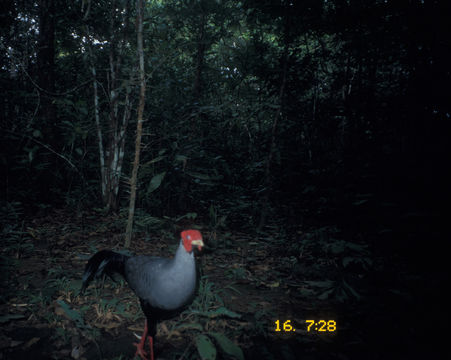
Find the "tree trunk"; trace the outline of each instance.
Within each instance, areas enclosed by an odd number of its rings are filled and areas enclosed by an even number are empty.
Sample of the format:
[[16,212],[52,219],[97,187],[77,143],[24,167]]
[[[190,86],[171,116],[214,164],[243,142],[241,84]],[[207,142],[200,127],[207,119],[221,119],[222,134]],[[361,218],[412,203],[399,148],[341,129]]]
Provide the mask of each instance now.
[[143,13],[144,11],[143,0],[137,0],[136,6],[137,12],[136,24],[137,34],[137,49],[139,60],[140,94],[137,121],[137,128],[135,146],[135,155],[133,164],[132,175],[130,181],[130,196],[129,213],[126,231],[125,245],[126,249],[130,246],[131,242],[132,231],[134,216],[136,196],[137,178],[140,156],[141,141],[142,135],[143,115],[145,103],[145,92],[146,88],[144,64],[143,43]]
[[[131,113],[130,88],[127,86],[123,111],[122,120],[120,120],[119,107],[120,86],[117,85],[117,80],[120,75],[120,66],[124,48],[126,43],[128,23],[129,5],[127,2],[123,15],[124,20],[116,20],[116,6],[114,2],[110,14],[110,41],[109,62],[110,68],[108,81],[109,97],[109,121],[107,127],[107,138],[105,144],[102,126],[100,122],[98,91],[97,78],[95,63],[96,63],[92,45],[88,43],[88,50],[90,62],[90,66],[93,78],[95,120],[97,132],[100,163],[102,200],[106,209],[116,211],[119,205],[119,190],[124,154],[126,131]],[[125,26],[120,27],[122,32],[122,36],[119,42],[116,30],[118,21],[120,22],[124,21]],[[86,37],[90,39],[90,33],[88,25],[86,25]],[[84,16],[84,20],[87,20],[89,13],[89,5]]]

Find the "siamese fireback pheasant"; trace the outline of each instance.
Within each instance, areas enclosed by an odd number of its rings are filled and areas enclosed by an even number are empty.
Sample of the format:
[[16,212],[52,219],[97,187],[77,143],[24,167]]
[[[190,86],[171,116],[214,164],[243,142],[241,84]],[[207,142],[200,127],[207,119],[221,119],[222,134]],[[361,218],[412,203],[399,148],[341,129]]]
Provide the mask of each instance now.
[[139,343],[134,344],[137,348],[136,355],[144,359],[147,354],[144,350],[145,340],[149,338],[150,359],[154,360],[153,342],[156,332],[156,325],[159,320],[166,319],[191,302],[194,296],[197,277],[193,249],[197,247],[200,251],[204,245],[200,231],[195,230],[186,230],[181,232],[180,244],[173,259],[147,256],[128,256],[108,250],[99,251],[89,259],[84,272],[81,292],[82,294],[93,278],[96,278],[105,274],[110,276],[114,273],[118,273],[123,276],[131,288],[139,298],[141,306],[146,318],[144,332]]

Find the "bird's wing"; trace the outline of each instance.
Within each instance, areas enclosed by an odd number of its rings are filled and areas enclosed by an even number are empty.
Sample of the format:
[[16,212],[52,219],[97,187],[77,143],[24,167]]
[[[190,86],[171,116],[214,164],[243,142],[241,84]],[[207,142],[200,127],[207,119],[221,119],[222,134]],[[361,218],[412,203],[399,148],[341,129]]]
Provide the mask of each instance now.
[[164,273],[165,269],[169,266],[171,259],[157,257],[143,256],[136,256],[128,259],[125,266],[125,274],[128,284],[134,291],[139,298],[147,300],[152,298],[152,289],[154,289],[158,281],[158,278],[160,274]]

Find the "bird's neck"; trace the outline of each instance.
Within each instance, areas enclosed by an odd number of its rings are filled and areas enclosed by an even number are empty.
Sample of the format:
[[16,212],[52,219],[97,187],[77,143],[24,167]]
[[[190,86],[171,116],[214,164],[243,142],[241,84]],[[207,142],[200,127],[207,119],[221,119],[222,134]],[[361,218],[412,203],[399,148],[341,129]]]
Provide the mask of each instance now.
[[181,268],[185,268],[188,264],[194,264],[194,256],[192,252],[190,253],[187,252],[183,244],[183,241],[180,241],[180,244],[175,254],[173,263],[178,267],[179,265]]

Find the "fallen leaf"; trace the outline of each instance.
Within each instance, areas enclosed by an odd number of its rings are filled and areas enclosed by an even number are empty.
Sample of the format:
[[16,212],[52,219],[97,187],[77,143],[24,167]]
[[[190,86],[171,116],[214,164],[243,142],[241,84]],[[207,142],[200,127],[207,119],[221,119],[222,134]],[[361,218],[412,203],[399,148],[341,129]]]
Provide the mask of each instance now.
[[12,340],[10,344],[10,347],[15,347],[19,345],[23,344],[23,341]]
[[162,323],[160,323],[160,329],[162,330],[161,333],[163,334],[167,334],[169,333],[168,326],[167,328],[166,324]]
[[28,348],[32,346],[32,345],[36,343],[41,339],[38,337],[34,337],[28,341],[24,346],[24,348]]
[[119,323],[111,322],[104,324],[98,323],[94,323],[94,327],[95,326],[98,328],[109,329],[113,329],[119,327],[120,325]]
[[64,316],[65,314],[64,310],[60,307],[55,307],[55,314],[60,316]]
[[172,337],[176,336],[175,337],[181,338],[182,336],[182,334],[177,330],[172,330],[167,336],[167,337],[169,341]]

